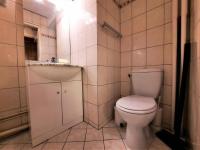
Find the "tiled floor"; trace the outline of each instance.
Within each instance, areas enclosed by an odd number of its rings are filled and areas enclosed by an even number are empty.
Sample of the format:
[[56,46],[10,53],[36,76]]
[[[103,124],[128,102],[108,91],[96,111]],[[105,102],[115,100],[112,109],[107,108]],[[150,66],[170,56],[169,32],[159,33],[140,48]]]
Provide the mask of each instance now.
[[[29,136],[29,132],[24,132],[11,138],[0,141],[0,149],[3,150],[129,150],[126,146],[124,140],[125,136],[125,132],[126,130],[122,128],[122,129],[116,127],[113,121],[112,121],[106,125],[103,129],[99,130],[97,130],[91,126],[84,122],[54,137],[34,148],[31,147],[30,137]],[[155,138],[155,139],[151,145],[150,150],[170,150],[166,145],[162,143],[159,139]]]

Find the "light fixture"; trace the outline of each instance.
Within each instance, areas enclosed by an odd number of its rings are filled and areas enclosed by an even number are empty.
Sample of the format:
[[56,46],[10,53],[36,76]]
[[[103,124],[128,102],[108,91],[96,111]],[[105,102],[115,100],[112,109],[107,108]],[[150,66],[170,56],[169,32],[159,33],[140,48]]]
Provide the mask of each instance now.
[[46,0],[48,1],[53,4],[54,4],[56,8],[58,11],[63,10],[70,5],[71,5],[71,2],[75,0]]
[[55,6],[55,7],[57,11],[61,11],[64,17],[65,22],[69,22],[69,20],[71,24],[77,24],[81,19],[86,25],[91,24],[96,21],[96,16],[95,16],[90,12],[89,12],[84,8],[84,4],[83,1],[77,0],[46,0],[51,3]]
[[39,3],[43,3],[45,1],[41,0],[34,0]]

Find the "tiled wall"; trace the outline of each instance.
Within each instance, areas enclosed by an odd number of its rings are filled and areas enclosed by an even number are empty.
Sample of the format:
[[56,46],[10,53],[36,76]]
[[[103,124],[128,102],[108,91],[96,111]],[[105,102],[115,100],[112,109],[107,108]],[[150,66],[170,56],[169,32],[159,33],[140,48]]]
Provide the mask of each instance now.
[[113,116],[113,107],[117,99],[120,95],[120,39],[115,37],[112,33],[102,30],[100,25],[103,20],[106,21],[116,28],[120,32],[120,14],[119,10],[112,0],[105,1],[101,0],[98,1],[84,0],[77,2],[73,1],[82,8],[78,10],[82,9],[82,13],[90,14],[86,18],[82,18],[78,15],[76,15],[80,17],[70,22],[70,26],[71,52],[71,64],[75,65],[79,65],[84,67],[83,79],[84,81],[84,119],[97,128],[100,128],[104,124],[108,122]]
[[129,80],[128,75],[132,69],[137,68],[149,68],[158,67],[164,69],[164,81],[162,98],[163,116],[163,124],[165,128],[171,129],[172,123],[172,69],[173,71],[172,62],[173,55],[172,48],[172,4],[171,0],[137,0],[121,9],[121,31],[123,35],[121,42],[121,95],[125,96],[129,95],[130,88],[130,84]]
[[[49,24],[50,19],[49,19],[45,17],[25,9],[23,11],[24,19],[24,23],[30,25],[31,25],[38,28],[38,32],[39,48],[38,55],[39,53],[39,58],[38,58],[40,61],[44,61],[51,60],[52,57],[56,57],[56,52],[57,48],[56,43],[56,30],[54,26],[51,27]],[[54,21],[55,23],[55,20]]]
[[[71,31],[72,55],[71,59],[73,64],[84,66],[84,104],[85,120],[89,122],[96,127],[99,128],[113,117],[113,107],[120,94],[123,96],[129,95],[129,89],[130,85],[128,75],[133,68],[156,67],[160,67],[164,69],[164,74],[163,97],[162,105],[164,109],[163,124],[166,128],[171,129],[172,121],[172,41],[172,2],[169,0],[161,0],[157,1],[153,0],[138,0],[120,10],[114,3],[112,0],[100,0],[96,1],[82,0],[83,7],[84,11],[89,12],[93,22],[87,23],[87,18],[79,19],[75,22],[71,23]],[[122,39],[117,38],[112,32],[102,29],[101,24],[105,21],[118,31],[121,31],[123,35]]]
[[[95,97],[95,94],[97,94],[97,88],[95,89],[89,88],[97,85],[97,21],[96,23],[97,17],[97,11],[96,6],[97,8],[96,0],[81,0],[79,1],[74,1],[73,4],[77,6],[79,10],[73,10],[76,12],[70,12],[72,13],[76,13],[76,16],[73,16],[73,19],[71,19],[70,24],[70,29],[71,51],[71,64],[74,65],[79,65],[83,67],[84,68],[83,73],[83,78],[84,106],[84,120],[91,123],[93,126],[98,127],[98,112],[97,105],[93,105],[89,103],[89,99],[93,98],[93,101],[97,101],[97,97]],[[82,17],[82,15],[80,14],[82,14],[87,17]]]
[[101,127],[113,118],[114,105],[120,96],[120,41],[121,39],[114,34],[114,33],[109,30],[102,28],[102,25],[105,21],[107,23],[120,33],[120,10],[114,2],[113,0],[98,0],[97,5],[97,34],[98,32],[97,39],[97,86],[93,87],[89,87],[93,89],[97,87],[97,100],[96,104],[91,98],[90,102],[98,106],[98,123],[99,127]]
[[[0,117],[4,117],[27,109],[26,97],[25,86],[25,78],[24,55],[24,39],[23,34],[24,36],[23,25],[23,15],[22,0],[7,0],[6,7],[0,6],[0,49],[1,53],[0,58],[0,72],[1,76],[0,85]],[[23,124],[27,123],[27,116],[22,116],[6,121],[0,121],[0,132],[11,128],[19,126]]]
[[[101,127],[113,117],[113,106],[120,95],[125,96],[129,94],[129,80],[127,76],[131,69],[137,67],[162,67],[165,71],[163,108],[164,106],[164,123],[165,127],[170,128],[171,120],[171,114],[172,64],[172,53],[171,28],[172,24],[171,15],[171,1],[167,0],[161,0],[157,1],[153,0],[137,0],[121,10],[114,4],[112,0],[82,0],[74,2],[79,8],[70,23],[71,57],[71,64],[83,66],[84,100],[84,119],[97,128]],[[22,3],[15,2],[10,0],[9,7],[4,8],[0,6],[0,45],[4,55],[0,55],[0,70],[2,77],[0,84],[0,111],[6,114],[14,111],[18,111],[26,108],[25,92],[24,59],[23,22],[23,16]],[[117,30],[122,32],[123,36],[121,40],[113,35],[110,31],[103,30],[100,25],[105,21]],[[16,126],[23,123],[23,118],[19,118],[13,121],[6,124],[1,124],[1,130],[11,126]],[[11,57],[15,59],[10,59]]]

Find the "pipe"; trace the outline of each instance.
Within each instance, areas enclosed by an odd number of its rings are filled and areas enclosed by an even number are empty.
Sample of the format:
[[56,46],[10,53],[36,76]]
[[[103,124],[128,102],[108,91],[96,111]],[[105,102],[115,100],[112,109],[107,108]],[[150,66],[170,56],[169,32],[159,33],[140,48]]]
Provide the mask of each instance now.
[[28,129],[29,127],[29,125],[27,124],[23,125],[22,126],[11,129],[1,132],[0,133],[0,139],[13,135],[17,133]]
[[6,121],[12,119],[10,118],[14,118],[22,115],[28,113],[28,111],[25,111],[17,113],[4,117],[1,117],[0,119],[0,123],[2,121]]

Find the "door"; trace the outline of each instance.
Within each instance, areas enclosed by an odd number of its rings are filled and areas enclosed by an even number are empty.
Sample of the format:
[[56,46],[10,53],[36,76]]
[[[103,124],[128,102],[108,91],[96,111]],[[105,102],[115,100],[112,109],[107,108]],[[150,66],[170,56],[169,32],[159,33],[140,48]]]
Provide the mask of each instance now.
[[63,82],[62,85],[62,95],[63,119],[63,124],[67,124],[77,120],[81,118],[83,118],[83,111],[82,94],[82,82],[80,81],[73,81],[69,82]]
[[52,83],[48,84],[44,84],[30,85],[29,94],[30,94],[29,99],[31,127],[31,134],[33,139],[37,137],[37,138],[41,136],[46,137],[43,135],[47,134],[46,135],[53,130],[62,126],[62,120],[61,101],[61,87],[60,83]]

